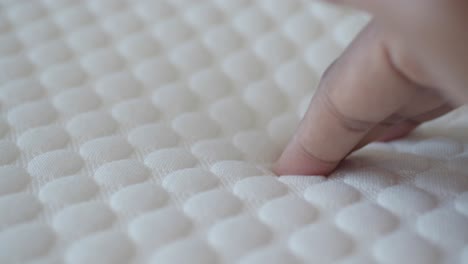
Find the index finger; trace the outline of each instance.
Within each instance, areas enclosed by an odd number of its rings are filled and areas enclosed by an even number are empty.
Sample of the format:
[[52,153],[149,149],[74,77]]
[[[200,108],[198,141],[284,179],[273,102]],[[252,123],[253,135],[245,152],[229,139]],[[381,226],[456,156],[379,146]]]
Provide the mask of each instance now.
[[415,92],[414,85],[397,71],[391,64],[385,45],[384,40],[380,38],[380,32],[378,27],[375,23],[371,22],[327,72],[323,78],[317,92],[314,96],[306,113],[293,138],[281,156],[276,165],[276,172],[281,175],[291,174],[310,175],[325,175],[331,172],[344,157],[348,155],[363,138],[372,127],[394,113],[411,99],[411,94]]

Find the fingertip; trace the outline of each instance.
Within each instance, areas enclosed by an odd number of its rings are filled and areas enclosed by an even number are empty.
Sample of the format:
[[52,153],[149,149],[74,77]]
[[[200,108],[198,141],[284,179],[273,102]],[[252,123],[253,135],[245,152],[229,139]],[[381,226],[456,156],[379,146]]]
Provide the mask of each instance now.
[[314,157],[307,153],[293,140],[286,148],[276,163],[273,170],[278,176],[293,175],[316,175],[327,176],[335,169],[339,162],[328,162],[322,161]]

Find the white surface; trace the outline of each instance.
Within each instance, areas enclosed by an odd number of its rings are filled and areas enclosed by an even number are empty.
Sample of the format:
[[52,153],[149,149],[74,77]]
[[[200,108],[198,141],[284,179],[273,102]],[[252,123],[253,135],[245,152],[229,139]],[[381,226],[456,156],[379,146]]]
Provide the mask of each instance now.
[[409,138],[387,144],[372,144],[349,158],[329,179],[319,176],[274,177],[270,168],[291,135],[313,92],[322,72],[367,20],[364,15],[305,0],[128,1],[0,0],[0,263],[156,263],[160,264],[261,263],[468,263],[468,116],[463,110],[421,128]]

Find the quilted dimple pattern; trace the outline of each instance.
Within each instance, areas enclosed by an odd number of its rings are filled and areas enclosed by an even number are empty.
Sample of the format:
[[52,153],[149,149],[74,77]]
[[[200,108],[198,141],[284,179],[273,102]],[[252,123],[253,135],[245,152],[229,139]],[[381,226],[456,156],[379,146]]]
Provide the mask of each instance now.
[[288,176],[277,179],[271,169],[304,113],[323,72],[368,20],[368,15],[327,4],[302,0],[272,0],[250,1],[211,0],[197,1],[106,0],[98,1],[50,0],[22,1],[0,0],[0,263],[10,264],[23,263],[155,263],[159,264],[272,263],[468,263],[468,180],[467,175],[468,139],[463,132],[467,126],[466,109],[421,128],[411,137],[387,144],[375,143],[354,154],[332,176]]

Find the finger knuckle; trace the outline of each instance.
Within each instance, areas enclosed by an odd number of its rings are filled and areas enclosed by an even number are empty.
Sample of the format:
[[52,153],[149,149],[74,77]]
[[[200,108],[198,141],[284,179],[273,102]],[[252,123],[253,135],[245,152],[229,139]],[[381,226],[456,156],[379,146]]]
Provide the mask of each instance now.
[[340,125],[346,132],[355,133],[362,133],[367,131],[374,126],[374,123],[353,118],[344,113],[337,107],[335,103],[332,99],[329,93],[325,93],[324,100],[325,105],[325,109],[337,120]]

